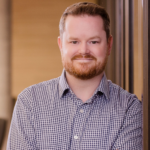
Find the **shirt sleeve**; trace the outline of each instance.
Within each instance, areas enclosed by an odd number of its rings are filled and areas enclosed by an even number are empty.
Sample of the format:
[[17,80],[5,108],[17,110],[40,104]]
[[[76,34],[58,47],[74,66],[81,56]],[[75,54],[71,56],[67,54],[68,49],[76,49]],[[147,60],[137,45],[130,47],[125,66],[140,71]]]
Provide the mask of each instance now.
[[36,137],[34,125],[34,117],[32,112],[31,105],[30,100],[31,102],[31,97],[29,97],[27,92],[25,92],[19,96],[18,97],[16,104],[14,108],[14,110],[11,123],[8,139],[7,144],[7,150],[33,150],[38,149],[34,146],[36,146]]
[[126,112],[125,118],[122,126],[120,130],[114,145],[112,149],[115,150],[142,150],[142,105],[140,101],[136,99],[132,101],[132,102],[128,108]]

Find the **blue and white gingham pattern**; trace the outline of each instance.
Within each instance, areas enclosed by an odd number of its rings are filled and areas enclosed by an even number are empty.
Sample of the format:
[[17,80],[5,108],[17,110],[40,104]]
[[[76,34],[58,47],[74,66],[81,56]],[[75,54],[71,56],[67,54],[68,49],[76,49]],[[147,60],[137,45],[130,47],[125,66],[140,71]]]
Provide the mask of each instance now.
[[129,93],[118,86],[107,80],[105,74],[99,86],[92,97],[85,103],[84,103],[72,92],[67,83],[65,77],[65,71],[63,71],[62,75],[58,78],[40,83],[27,88],[19,95],[14,110],[7,145],[7,150],[117,150],[142,150],[142,107],[140,102],[135,95]]

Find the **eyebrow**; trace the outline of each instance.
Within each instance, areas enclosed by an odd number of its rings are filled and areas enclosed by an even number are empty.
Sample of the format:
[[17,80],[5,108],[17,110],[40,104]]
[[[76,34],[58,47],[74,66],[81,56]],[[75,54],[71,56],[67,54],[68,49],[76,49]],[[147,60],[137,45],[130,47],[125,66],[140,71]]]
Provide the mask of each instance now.
[[[91,37],[87,40],[98,39],[96,38],[100,39],[102,39],[98,36],[95,36]],[[74,37],[69,37],[69,40],[78,40],[78,38]]]
[[78,40],[78,38],[73,37],[69,37],[69,40]]
[[94,36],[90,38],[89,39],[89,40],[94,39],[98,39],[96,38],[101,39],[99,36]]

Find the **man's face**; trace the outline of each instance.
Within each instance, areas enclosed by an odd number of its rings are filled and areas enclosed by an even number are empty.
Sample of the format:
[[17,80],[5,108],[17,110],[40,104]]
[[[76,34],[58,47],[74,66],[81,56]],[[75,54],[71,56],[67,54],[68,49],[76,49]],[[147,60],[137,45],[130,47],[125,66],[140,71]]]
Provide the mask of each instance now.
[[62,59],[63,66],[68,73],[75,76],[77,78],[81,78],[79,79],[86,80],[92,78],[98,75],[103,73],[105,66],[107,62],[107,58],[110,53],[111,48],[112,44],[112,39],[111,35],[107,42],[106,33],[104,30],[102,17],[98,16],[90,16],[86,15],[78,16],[71,16],[71,15],[66,18],[65,27],[64,33],[63,33],[61,39],[59,36],[58,39],[58,44],[61,51]]

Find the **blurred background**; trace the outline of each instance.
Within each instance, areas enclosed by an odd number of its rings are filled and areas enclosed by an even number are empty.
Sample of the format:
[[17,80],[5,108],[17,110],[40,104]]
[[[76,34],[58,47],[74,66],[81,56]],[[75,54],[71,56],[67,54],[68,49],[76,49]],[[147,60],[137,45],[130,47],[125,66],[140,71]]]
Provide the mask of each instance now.
[[[47,0],[41,1],[43,0],[34,1],[36,0],[12,0],[11,3],[11,97],[16,99],[18,94],[25,88],[33,84],[54,78],[60,76],[62,68],[60,53],[57,43],[57,38],[59,34],[58,26],[61,15],[67,6],[80,1],[74,0],[56,1]],[[106,8],[110,16],[111,20],[111,32],[114,38],[114,43],[111,57],[109,60],[106,72],[108,79],[109,79],[118,84],[129,91],[136,94],[140,100],[142,92],[143,68],[143,13],[142,0],[127,1],[119,0],[98,0],[100,1],[92,0],[87,0],[90,2],[98,3]]]
[[[60,18],[64,10],[70,5],[77,2],[84,1],[82,0],[17,0],[0,0],[0,121],[0,146],[2,150],[6,149],[6,144],[13,108],[19,94],[22,90],[31,85],[60,76],[63,68],[62,68],[60,52],[57,43],[57,38],[59,35],[59,31],[58,27]],[[136,94],[139,99],[142,100],[143,90],[143,17],[143,0],[87,0],[85,1],[96,3],[106,8],[110,16],[111,22],[111,33],[114,38],[114,42],[112,52],[108,62],[106,70],[107,78],[132,93]]]

